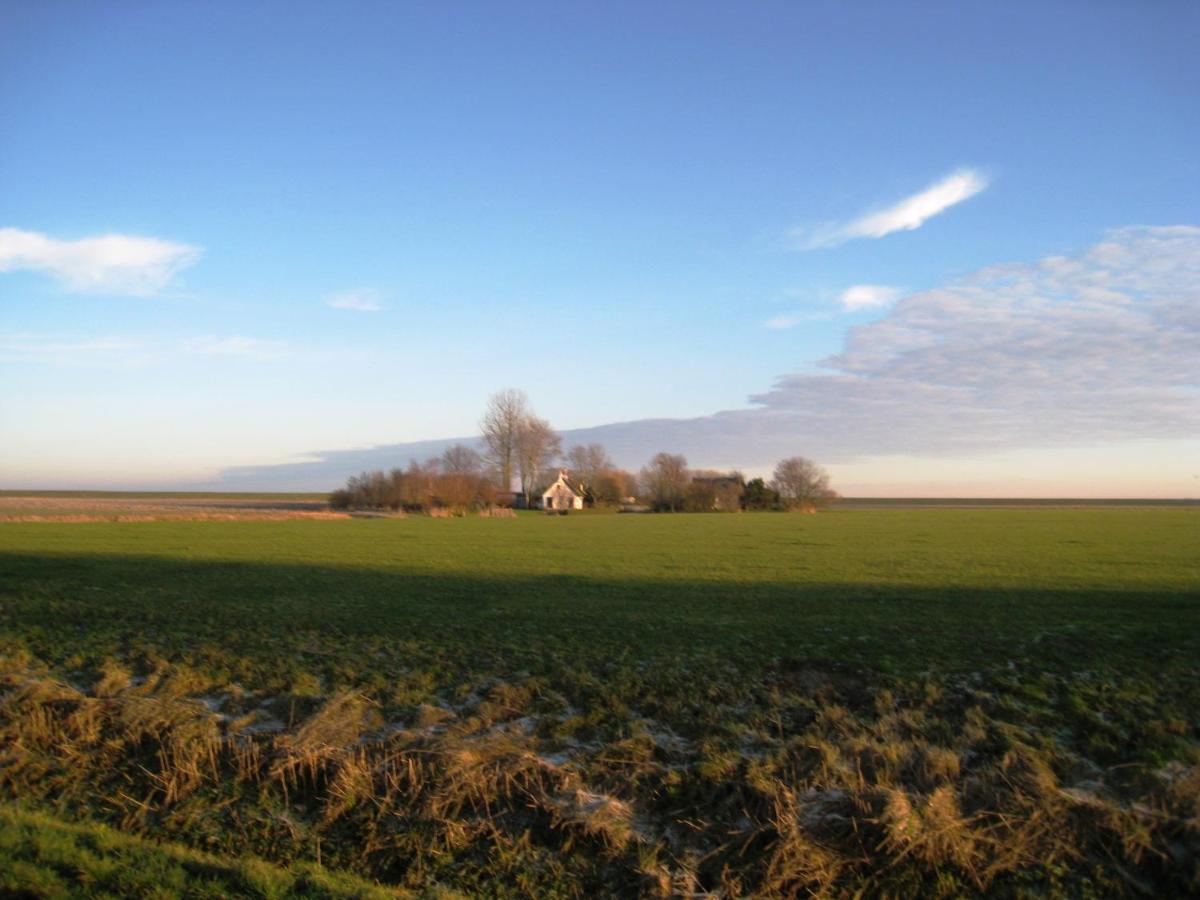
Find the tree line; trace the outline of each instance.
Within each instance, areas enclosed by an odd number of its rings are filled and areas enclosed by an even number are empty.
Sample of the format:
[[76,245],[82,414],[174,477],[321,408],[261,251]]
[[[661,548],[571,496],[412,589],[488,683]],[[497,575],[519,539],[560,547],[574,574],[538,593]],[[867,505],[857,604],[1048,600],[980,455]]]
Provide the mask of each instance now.
[[482,453],[465,444],[455,444],[438,457],[391,470],[367,472],[349,478],[345,487],[331,493],[331,504],[338,509],[362,508],[419,511],[437,508],[470,509],[512,505],[519,497],[528,508],[539,492],[551,483],[560,464],[569,471],[572,485],[582,494],[586,506],[638,506],[655,511],[726,511],[784,509],[816,510],[837,498],[826,472],[811,460],[795,456],[779,462],[769,483],[761,478],[746,480],[741,473],[690,469],[683,455],[660,452],[636,475],[618,467],[601,444],[575,445],[563,453],[561,436],[532,410],[524,392],[510,389],[492,395],[480,423]]
[[498,496],[497,488],[480,454],[467,445],[455,444],[441,455],[423,462],[413,461],[405,468],[394,468],[387,472],[379,470],[350,477],[345,487],[331,492],[330,503],[334,509],[368,509],[418,512],[438,508],[462,509],[485,508],[496,504]]
[[652,510],[662,512],[697,512],[712,511],[735,512],[743,510],[795,510],[814,511],[835,501],[839,495],[831,487],[829,474],[813,461],[799,456],[787,458],[777,464],[770,483],[759,477],[748,481],[736,470],[726,473],[709,470],[690,470],[685,456],[660,452],[640,472],[641,499]]

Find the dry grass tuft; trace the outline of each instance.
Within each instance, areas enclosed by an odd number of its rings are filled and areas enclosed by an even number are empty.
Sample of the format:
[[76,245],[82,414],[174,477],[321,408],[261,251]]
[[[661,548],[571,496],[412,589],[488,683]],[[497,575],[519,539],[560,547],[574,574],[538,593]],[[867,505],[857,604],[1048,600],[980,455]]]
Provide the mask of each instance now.
[[160,667],[139,684],[126,669],[106,665],[91,696],[47,676],[9,674],[0,681],[0,790],[29,802],[42,799],[104,815],[135,831],[179,837],[215,825],[266,858],[297,858],[323,847],[339,864],[407,884],[425,884],[447,859],[481,859],[490,867],[531,865],[545,853],[589,868],[597,878],[649,896],[777,896],[905,893],[897,885],[934,885],[944,894],[986,893],[1020,875],[1064,864],[1106,873],[1105,892],[1137,894],[1145,889],[1181,892],[1200,887],[1200,767],[1177,765],[1141,782],[1140,793],[1123,795],[1099,781],[1063,784],[1066,761],[1037,748],[1020,730],[972,714],[975,732],[946,747],[924,742],[899,697],[856,711],[835,703],[817,709],[806,724],[751,762],[716,741],[668,741],[647,730],[599,745],[551,755],[532,724],[537,692],[524,683],[493,683],[456,715],[441,707],[421,707],[411,727],[386,726],[381,706],[359,691],[334,695],[292,724],[267,727],[269,706],[242,697],[229,708],[255,711],[228,716],[185,694],[208,683],[186,667]]

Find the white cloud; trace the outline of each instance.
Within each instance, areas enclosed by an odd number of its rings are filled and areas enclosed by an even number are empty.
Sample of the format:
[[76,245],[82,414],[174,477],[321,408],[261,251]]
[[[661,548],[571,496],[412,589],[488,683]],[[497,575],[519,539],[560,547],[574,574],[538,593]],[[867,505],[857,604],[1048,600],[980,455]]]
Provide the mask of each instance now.
[[[853,312],[865,309],[877,309],[889,306],[902,294],[899,288],[883,285],[864,284],[851,286],[837,295],[837,302],[843,310]],[[837,314],[829,310],[781,312],[763,323],[766,328],[773,330],[784,330],[792,328],[804,322],[825,321],[835,318]]]
[[372,289],[359,289],[340,293],[330,296],[327,300],[327,305],[334,309],[349,310],[363,312],[375,312],[382,309],[380,292]]
[[796,314],[780,314],[764,322],[766,327],[773,330],[783,330],[793,327],[803,321],[803,316]]
[[949,285],[903,298],[884,319],[851,330],[842,352],[822,363],[831,374],[786,376],[769,392],[752,398],[761,408],[721,414],[783,434],[807,434],[806,443],[820,445],[828,459],[883,453],[923,453],[1039,446],[1075,442],[1200,436],[1200,227],[1127,228],[1110,232],[1103,242],[1071,257],[989,267]]
[[[938,288],[901,298],[880,320],[851,329],[842,352],[822,362],[824,373],[786,375],[769,392],[750,398],[754,406],[698,418],[641,420],[565,432],[566,444],[603,442],[619,465],[635,469],[660,450],[684,453],[694,465],[760,467],[797,452],[831,465],[880,458],[962,459],[1012,451],[1062,448],[1126,446],[1143,441],[1196,441],[1200,432],[1200,227],[1130,227],[1110,232],[1101,243],[1071,256],[990,267]],[[441,443],[321,453],[318,460],[297,465],[240,469],[231,483],[305,485],[336,483],[352,473],[438,452]],[[1113,471],[1112,483],[1134,481],[1131,471]],[[1137,477],[1154,480],[1149,462]]]
[[286,342],[239,336],[216,337],[208,336],[178,339],[133,337],[117,335],[101,336],[82,336],[59,333],[15,332],[0,335],[0,362],[132,368],[169,363],[182,356],[222,357],[260,361],[273,361],[287,357],[289,348]]
[[853,286],[843,291],[838,300],[846,311],[855,311],[890,306],[900,295],[900,290],[894,287],[883,285],[862,284]]
[[931,218],[983,191],[988,185],[987,179],[980,173],[971,169],[962,169],[954,172],[923,190],[887,208],[866,214],[846,223],[828,223],[812,228],[792,229],[791,236],[798,248],[807,250],[833,247],[858,238],[879,238],[898,231],[916,230]]
[[82,338],[70,335],[18,332],[0,335],[0,362],[66,363],[99,358],[118,359],[129,359],[144,350],[144,343],[136,339],[119,336],[99,336]]
[[4,227],[0,232],[0,272],[23,270],[38,271],[49,275],[73,292],[151,296],[163,292],[178,272],[194,263],[200,255],[200,248],[154,238],[111,234],[71,241],[58,240],[39,233]]
[[286,356],[288,348],[286,342],[278,340],[268,340],[243,336],[219,337],[203,337],[188,339],[183,344],[184,352],[196,355],[229,357],[260,361],[268,361],[280,359]]

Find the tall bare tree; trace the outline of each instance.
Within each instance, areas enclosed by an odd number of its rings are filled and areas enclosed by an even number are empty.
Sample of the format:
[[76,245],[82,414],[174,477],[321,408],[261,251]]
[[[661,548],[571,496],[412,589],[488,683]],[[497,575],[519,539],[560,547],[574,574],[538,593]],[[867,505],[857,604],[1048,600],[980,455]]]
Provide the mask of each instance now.
[[518,464],[522,489],[525,495],[526,506],[529,506],[532,494],[544,472],[561,455],[561,438],[551,427],[547,421],[529,413],[524,418],[518,431],[516,456]]
[[447,475],[454,475],[471,476],[479,474],[483,467],[483,459],[477,451],[470,447],[460,443],[451,446],[444,451],[441,458],[441,471]]
[[603,446],[597,442],[586,445],[577,445],[570,448],[565,457],[573,479],[583,490],[590,503],[594,501],[598,482],[606,473],[615,469],[615,464]]
[[828,504],[837,498],[837,493],[830,487],[830,476],[823,468],[807,458],[798,456],[784,459],[775,467],[771,488],[778,493],[781,503],[787,508],[813,511],[817,508]]
[[500,477],[501,491],[511,491],[514,468],[517,462],[518,447],[523,426],[529,417],[528,400],[524,392],[516,389],[507,389],[492,395],[480,424],[488,461],[495,467]]
[[643,493],[652,507],[661,511],[677,511],[683,508],[684,499],[690,480],[685,456],[660,452],[641,470],[640,477]]
[[484,493],[494,493],[494,489],[486,491],[487,480],[483,473],[483,461],[479,453],[470,447],[463,444],[455,444],[444,451],[440,459],[440,476],[437,480],[437,496],[443,505],[460,510],[485,501]]

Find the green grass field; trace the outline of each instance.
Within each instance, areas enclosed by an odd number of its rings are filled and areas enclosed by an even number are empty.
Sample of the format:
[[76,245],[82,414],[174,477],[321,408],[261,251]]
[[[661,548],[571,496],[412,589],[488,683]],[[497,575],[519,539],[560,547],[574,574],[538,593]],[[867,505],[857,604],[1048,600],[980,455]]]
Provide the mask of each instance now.
[[351,871],[397,889],[512,895],[843,893],[1042,896],[1181,894],[1200,889],[1200,517],[1194,509],[861,509],[804,515],[525,516],[505,519],[0,524],[0,647],[5,693],[0,712],[0,789],[7,798],[90,828],[106,822],[152,840],[187,843],[209,854],[260,857],[265,864]]

